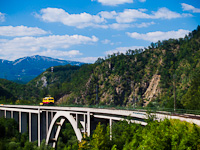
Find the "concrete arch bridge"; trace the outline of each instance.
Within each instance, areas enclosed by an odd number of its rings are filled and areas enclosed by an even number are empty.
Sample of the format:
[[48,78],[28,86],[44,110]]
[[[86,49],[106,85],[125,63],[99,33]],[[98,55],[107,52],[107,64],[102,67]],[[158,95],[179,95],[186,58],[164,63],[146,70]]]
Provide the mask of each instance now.
[[[99,122],[110,124],[109,125],[111,129],[113,121],[117,121],[122,120],[127,117],[131,118],[131,121],[139,124],[146,125],[147,114],[143,111],[118,110],[112,109],[87,108],[79,107],[67,107],[45,106],[39,106],[17,105],[0,105],[0,117],[10,118],[14,118],[19,124],[19,132],[23,133],[28,132],[30,142],[38,140],[38,146],[40,146],[42,140],[45,139],[47,144],[51,144],[55,148],[58,140],[59,134],[61,130],[62,126],[66,120],[71,124],[73,128],[77,138],[80,142],[82,139],[82,133],[86,134],[89,136]],[[155,113],[156,119],[161,120],[167,118],[178,119],[189,122],[194,123],[200,126],[200,120],[195,118],[188,118],[177,116],[170,115],[169,113]],[[81,128],[80,126],[81,123]]]

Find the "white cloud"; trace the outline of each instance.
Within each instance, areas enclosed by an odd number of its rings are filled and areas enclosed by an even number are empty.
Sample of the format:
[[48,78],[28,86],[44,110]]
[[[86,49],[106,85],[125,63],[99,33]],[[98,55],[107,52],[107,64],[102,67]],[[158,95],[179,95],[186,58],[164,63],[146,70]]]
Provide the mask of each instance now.
[[151,25],[154,25],[156,23],[152,21],[153,22],[143,22],[139,24],[135,23],[136,24],[132,24],[118,23],[114,23],[109,25],[109,26],[111,29],[122,30],[128,28],[140,28],[147,27]]
[[130,47],[119,47],[113,50],[106,51],[105,54],[108,55],[109,54],[110,55],[114,53],[119,53],[117,52],[121,53],[124,53],[125,54],[127,50],[130,50],[128,49],[133,50],[143,48],[145,47],[143,46],[132,46]]
[[159,31],[153,32],[149,32],[145,34],[141,34],[136,32],[131,33],[127,32],[127,35],[131,37],[132,38],[145,40],[153,42],[157,42],[158,40],[163,41],[161,40],[166,40],[172,38],[178,39],[179,38],[183,37],[190,32],[189,31],[189,30],[180,29],[177,31],[173,31],[163,32]]
[[168,8],[162,7],[164,8],[160,8],[157,12],[152,12],[153,16],[152,14],[151,18],[156,19],[172,19],[184,17],[180,14],[172,11],[171,12]]
[[112,23],[114,24],[110,24],[109,26],[111,29],[122,30],[127,28],[134,27],[130,24],[124,24],[116,23]]
[[193,6],[185,3],[181,3],[183,11],[192,11],[194,13],[200,13],[200,8],[196,8]]
[[51,8],[41,9],[40,14],[36,14],[36,17],[38,17],[44,21],[49,22],[58,22],[68,26],[72,26],[78,28],[87,28],[85,27],[99,28],[108,29],[108,28],[120,30],[127,28],[134,27],[146,27],[152,24],[153,20],[151,23],[130,24],[140,19],[146,19],[150,20],[155,19],[172,19],[191,16],[190,14],[180,14],[172,11],[167,8],[163,7],[164,8],[161,8],[156,11],[152,11],[151,13],[147,13],[148,9],[126,9],[122,12],[110,11],[102,11],[96,14],[97,15],[93,15],[83,12],[85,13],[75,14],[70,14],[64,10],[62,9],[55,8]]
[[33,55],[39,55],[53,57],[58,58],[59,57],[63,58],[64,57],[75,57],[83,54],[78,50],[63,51],[57,50],[52,50],[48,49],[48,50],[36,53]]
[[0,12],[0,22],[4,22],[5,20],[5,14]]
[[141,18],[139,19],[144,18],[150,18],[150,15],[147,14],[140,10],[132,9],[125,9],[123,12],[119,13],[117,17],[116,16],[116,21],[119,23],[130,23],[136,21],[136,19]]
[[[80,58],[76,58],[70,59],[73,61],[77,61],[87,63],[93,63],[100,57],[84,57]],[[102,56],[101,58],[103,58]]]
[[107,12],[109,11],[102,11],[97,14],[99,15],[103,18],[108,19],[115,19],[116,15],[117,17],[117,12],[115,11]]
[[[133,3],[133,0],[96,0],[103,5],[112,6],[116,6],[122,4],[129,3]],[[92,0],[92,1],[93,1],[94,0]]]
[[21,25],[23,26],[15,26],[17,27],[9,26],[1,26],[0,29],[0,36],[30,36],[41,35],[49,33],[37,27],[28,27]]
[[38,17],[42,19],[43,21],[50,22],[60,22],[64,24],[65,25],[70,26],[74,26],[78,28],[83,28],[100,24],[101,23],[105,22],[104,18],[102,18],[98,15],[93,15],[83,12],[85,13],[75,14],[70,14],[64,10],[63,9],[53,8],[45,8],[47,9],[42,9],[40,12],[40,14],[36,14],[36,17]]
[[[52,50],[58,49],[62,51],[74,45],[87,44],[89,44],[94,43],[98,41],[98,38],[94,36],[90,37],[88,37],[80,35],[61,35],[63,36],[57,35],[49,35],[51,36],[41,37],[21,37],[15,38],[11,40],[1,40],[0,43],[0,55],[9,57],[7,58],[9,59],[13,59],[14,57],[14,55],[22,55],[19,57],[24,56],[31,55],[37,53],[41,53],[47,51],[52,51],[52,53],[56,53],[56,52]],[[78,51],[72,51],[68,52],[64,52],[61,54],[72,56],[76,54],[78,55],[79,54]]]
[[150,14],[144,13],[148,10],[144,9],[137,9],[139,10],[133,9],[126,9],[122,12],[117,14],[116,21],[119,23],[130,23],[136,21],[138,19],[171,19],[185,17],[185,15],[181,14],[171,11],[167,8],[164,7],[159,9],[156,12],[152,11],[152,14]]

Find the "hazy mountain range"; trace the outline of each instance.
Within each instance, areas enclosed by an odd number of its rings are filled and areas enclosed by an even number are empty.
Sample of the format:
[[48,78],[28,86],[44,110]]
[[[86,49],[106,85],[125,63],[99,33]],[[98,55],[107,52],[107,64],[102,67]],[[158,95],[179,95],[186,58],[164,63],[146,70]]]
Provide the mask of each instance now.
[[43,56],[35,55],[36,56],[26,57],[20,58],[14,61],[11,61],[0,59],[0,66],[1,70],[0,74],[0,78],[16,81],[25,83],[36,77],[43,72],[48,68],[54,66],[64,65],[68,64],[72,65],[76,65],[80,66],[80,65],[84,64],[84,63],[73,61],[61,60]]

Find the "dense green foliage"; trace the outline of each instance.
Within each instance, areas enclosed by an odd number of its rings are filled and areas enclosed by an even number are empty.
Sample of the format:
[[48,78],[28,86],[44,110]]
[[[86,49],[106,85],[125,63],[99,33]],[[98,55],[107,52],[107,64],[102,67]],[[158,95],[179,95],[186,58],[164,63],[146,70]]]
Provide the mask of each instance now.
[[[21,101],[23,103],[28,104],[33,103],[31,104],[36,103],[37,100],[39,100],[39,96],[40,90],[34,86],[21,84],[15,83],[16,82],[9,81],[5,79],[0,79],[0,102],[3,103],[9,103],[14,104],[16,100]],[[25,101],[28,100],[30,101]]]
[[191,83],[191,86],[190,87],[186,93],[183,97],[183,105],[187,108],[192,109],[196,109],[200,110],[200,98],[199,100],[200,96],[200,75],[198,72],[197,74],[193,79]]
[[[43,97],[49,94],[49,95],[53,96],[57,100],[64,95],[72,93],[78,94],[80,95],[79,91],[83,88],[87,81],[94,68],[92,63],[91,65],[85,64],[80,67],[78,66],[70,66],[72,65],[60,66],[54,67],[54,70],[52,74],[50,67],[49,69],[48,69],[42,74],[35,79],[29,82],[28,85],[32,86],[36,85],[42,92],[41,97]],[[44,85],[44,81],[40,79],[42,79],[46,80],[46,85]]]
[[66,122],[62,128],[61,132],[59,136],[59,139],[57,145],[57,150],[74,150],[78,149],[78,141],[75,134],[73,129],[70,123]]
[[112,137],[110,139],[109,128],[106,129],[104,125],[99,124],[93,134],[91,140],[83,140],[81,144],[79,144],[79,149],[82,150],[143,150],[141,149],[150,150],[200,150],[200,129],[198,126],[177,120],[170,120],[166,119],[163,122],[151,121],[148,125],[144,127],[140,125],[126,122],[128,121],[123,121],[113,124],[112,133]]

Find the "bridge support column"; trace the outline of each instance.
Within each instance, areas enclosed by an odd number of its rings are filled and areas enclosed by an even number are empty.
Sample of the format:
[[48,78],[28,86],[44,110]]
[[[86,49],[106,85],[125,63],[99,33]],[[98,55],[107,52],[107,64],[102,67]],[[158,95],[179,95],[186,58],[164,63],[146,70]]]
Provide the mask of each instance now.
[[88,110],[87,115],[87,136],[90,136],[91,129],[91,125],[90,120],[91,122],[90,117],[90,112]]
[[[49,119],[49,113],[50,112],[46,111],[46,135],[45,136],[47,135],[50,122],[51,119]],[[45,138],[46,138],[47,137],[45,137]]]
[[22,127],[21,122],[21,117],[22,119],[21,114],[21,112],[19,112],[19,131],[21,134],[21,125]]
[[4,118],[6,118],[6,110],[4,110]]
[[86,115],[84,114],[83,118],[84,116],[84,123],[83,127],[84,129],[84,133],[86,133]]
[[15,112],[11,111],[11,117],[13,120],[13,113]]
[[31,124],[32,126],[31,121],[32,117],[31,119],[31,113],[29,111],[29,142],[33,141],[32,140],[31,138],[32,136],[32,132],[31,131],[32,127]]
[[38,108],[38,146],[40,146],[41,140],[41,131],[40,122],[41,124],[40,117],[40,108]]
[[22,133],[27,132],[27,113],[19,112],[19,132]]
[[112,140],[112,119],[109,119],[109,123],[110,131],[110,140]]

